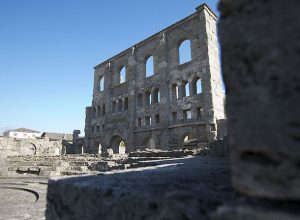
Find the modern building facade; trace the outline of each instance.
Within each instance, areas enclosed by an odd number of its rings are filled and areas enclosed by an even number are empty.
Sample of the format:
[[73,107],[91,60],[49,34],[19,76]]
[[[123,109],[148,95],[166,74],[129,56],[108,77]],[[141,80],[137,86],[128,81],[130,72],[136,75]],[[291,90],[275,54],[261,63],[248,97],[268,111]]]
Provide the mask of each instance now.
[[14,129],[3,132],[3,136],[17,139],[26,139],[30,138],[31,139],[35,139],[41,137],[41,132],[33,130],[26,128],[16,128],[18,129]]
[[206,144],[217,138],[218,119],[224,119],[224,94],[222,89],[216,28],[216,15],[204,4],[198,7],[195,13],[120,53],[95,67],[93,97],[92,106],[86,108],[85,141],[85,151],[89,153],[99,153],[111,147],[115,153],[122,153],[145,148],[166,149],[170,150],[182,148],[184,142],[190,139],[197,140],[197,144]]

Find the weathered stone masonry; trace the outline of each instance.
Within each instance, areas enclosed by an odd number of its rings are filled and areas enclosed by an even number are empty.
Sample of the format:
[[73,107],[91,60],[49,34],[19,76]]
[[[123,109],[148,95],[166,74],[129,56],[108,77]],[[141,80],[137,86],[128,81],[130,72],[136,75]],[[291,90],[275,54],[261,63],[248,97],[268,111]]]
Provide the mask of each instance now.
[[[46,219],[96,219],[100,216],[106,219],[167,219],[254,220],[300,220],[300,174],[299,170],[300,152],[299,144],[300,112],[299,98],[300,94],[299,56],[300,24],[300,1],[293,0],[288,2],[270,1],[222,0],[219,5],[221,16],[219,24],[224,78],[227,90],[226,103],[226,110],[228,117],[228,144],[230,148],[231,158],[233,187],[240,192],[230,196],[229,180],[220,178],[226,170],[214,169],[217,161],[206,161],[210,157],[198,158],[205,163],[187,164],[185,172],[179,171],[184,165],[168,169],[156,169],[152,171],[122,173],[118,174],[49,181]],[[194,180],[190,174],[199,175]],[[213,176],[212,183],[205,182]],[[197,160],[197,156],[188,160]],[[203,176],[207,170],[209,175]],[[218,199],[213,198],[215,192]],[[220,181],[222,185],[215,184]],[[199,169],[193,171],[193,167]]]
[[[86,152],[93,153],[98,153],[108,148],[113,148],[114,153],[122,153],[121,145],[126,146],[126,153],[144,147],[173,150],[180,148],[186,135],[190,138],[197,138],[200,145],[209,143],[217,138],[217,121],[224,118],[223,102],[224,98],[221,81],[218,48],[216,32],[216,17],[206,5],[202,5],[197,8],[197,12],[150,37],[102,63],[95,67],[93,97],[92,106],[86,108],[86,123],[85,127],[86,141]],[[181,64],[179,50],[183,42],[190,42],[191,60]],[[148,58],[153,58],[153,75],[149,76],[146,69]]]

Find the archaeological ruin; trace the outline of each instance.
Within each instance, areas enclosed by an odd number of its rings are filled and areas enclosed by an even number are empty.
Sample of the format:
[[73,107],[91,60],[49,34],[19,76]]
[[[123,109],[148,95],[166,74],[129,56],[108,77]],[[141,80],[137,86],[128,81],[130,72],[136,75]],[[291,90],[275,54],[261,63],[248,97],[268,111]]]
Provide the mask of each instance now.
[[95,67],[93,97],[92,106],[86,108],[85,143],[84,152],[97,153],[105,152],[108,148],[112,148],[115,154],[121,154],[144,148],[170,150],[182,149],[185,142],[192,141],[196,147],[206,146],[217,138],[224,138],[224,94],[221,80],[215,14],[205,5],[200,5],[195,13],[170,26],[98,65]]
[[[222,220],[300,220],[299,163],[300,159],[299,136],[299,73],[299,30],[300,2],[296,0],[283,3],[279,1],[270,1],[220,0],[219,7],[221,16],[218,27],[222,52],[222,65],[226,90],[226,111],[228,119],[228,130],[227,141],[231,156],[230,160],[211,157],[194,157],[170,161],[169,167],[163,167],[135,172],[110,173],[94,176],[50,180],[48,186],[46,219],[119,219],[130,220],[137,219],[158,220],[169,219],[176,220],[187,219]],[[118,75],[113,74],[127,62],[128,78],[139,72],[136,58],[139,51],[137,46],[123,53],[127,55],[116,63],[107,61],[107,65],[96,67],[94,100],[92,108],[88,108],[87,115],[87,126],[90,149],[95,149],[100,139],[97,135],[97,121],[102,122],[100,118],[96,119],[98,105],[102,97],[106,97],[104,105],[120,107],[126,102],[116,88],[123,88],[128,97],[128,106],[134,106],[128,112],[129,121],[124,121],[120,125],[104,124],[112,139],[106,138],[101,145],[105,146],[110,142],[114,143],[113,135],[120,135],[126,146],[131,147],[132,136],[136,136],[138,141],[143,141],[137,128],[133,134],[120,128],[128,122],[130,130],[139,124],[140,117],[143,127],[144,117],[151,115],[153,121],[157,113],[153,108],[151,112],[140,112],[136,106],[136,90],[127,90],[126,83],[113,88],[111,84],[119,80]],[[158,45],[171,49],[167,54],[165,49],[160,50],[165,61],[156,63],[156,68],[163,71],[159,87],[151,84],[144,85],[142,92],[142,101],[151,91],[151,97],[155,97],[156,87],[161,93],[160,109],[170,100],[170,107],[166,106],[169,115],[160,117],[165,126],[171,121],[173,108],[172,93],[173,74],[178,73],[181,67],[177,62],[178,43],[170,47],[168,33],[162,32]],[[194,16],[206,25],[195,26],[190,30],[188,24],[179,29],[176,35],[171,38],[180,43],[181,28],[187,35],[200,30],[197,40],[192,40],[192,51],[199,39],[198,49],[191,54],[201,54],[211,62],[211,56],[207,57],[207,53],[217,58],[211,47],[214,37],[209,34],[204,37],[205,29],[213,29],[214,17],[204,4],[198,8],[198,15],[193,15],[185,21],[193,21]],[[185,126],[176,128],[180,135],[170,140],[173,128],[170,124],[162,133],[172,147],[171,140],[178,143]],[[109,78],[103,94],[97,91],[99,82],[99,76],[104,70],[111,71],[109,75],[105,74],[105,79]],[[211,76],[215,68],[210,65],[207,74],[196,75],[202,80],[203,92],[205,91],[204,76]],[[188,96],[175,101],[180,111],[184,111],[184,100],[189,101]],[[214,96],[203,96],[204,110],[207,102],[214,105]],[[143,78],[136,82],[131,78],[127,83],[138,89],[139,83],[144,84]],[[126,114],[123,110],[118,113],[111,114],[112,118]],[[154,123],[151,132],[146,130],[140,134],[155,134]],[[182,78],[179,77],[180,87],[178,94],[182,94]],[[208,117],[219,118],[218,113],[211,115],[207,113]],[[187,72],[183,72],[183,79],[188,81]],[[211,133],[206,126],[208,142]],[[110,92],[110,97],[103,96],[104,92]],[[205,38],[209,44],[200,44]],[[191,109],[199,107],[192,102]],[[216,81],[212,80],[208,85],[213,86]],[[214,112],[219,112],[212,108],[206,110]],[[196,137],[203,138],[200,131]],[[177,114],[179,121],[183,115]],[[188,127],[198,126],[191,123]],[[110,114],[106,106],[106,114]],[[161,147],[165,143],[161,140]]]
[[[79,137],[80,131],[75,129],[71,141],[66,135],[44,132],[41,138],[18,138],[13,133],[0,139],[0,219],[34,219],[63,220],[67,219],[148,220],[300,220],[300,191],[299,104],[299,60],[300,24],[296,18],[300,16],[300,1],[292,0],[283,5],[281,1],[270,1],[220,0],[219,5],[220,16],[219,21],[206,4],[200,5],[193,14],[100,64],[95,67],[93,99],[92,106],[86,108],[85,137]],[[217,35],[220,40],[222,71],[226,88],[226,119],[223,111],[224,95],[221,81]]]

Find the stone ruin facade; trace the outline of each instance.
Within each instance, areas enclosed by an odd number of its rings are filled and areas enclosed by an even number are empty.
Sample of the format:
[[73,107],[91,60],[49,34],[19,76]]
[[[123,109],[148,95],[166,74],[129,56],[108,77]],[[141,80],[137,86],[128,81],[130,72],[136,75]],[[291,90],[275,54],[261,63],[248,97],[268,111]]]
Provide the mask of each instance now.
[[[227,92],[226,97],[226,110],[228,117],[228,143],[231,155],[230,164],[233,172],[227,172],[232,181],[220,178],[226,171],[219,168],[212,170],[216,163],[212,161],[203,163],[187,164],[187,169],[180,173],[184,165],[167,169],[158,169],[151,171],[137,172],[59,180],[49,180],[48,197],[46,215],[47,219],[95,219],[100,216],[106,219],[187,219],[232,220],[250,219],[261,220],[300,220],[300,180],[299,163],[300,159],[299,136],[300,121],[299,88],[300,77],[299,72],[300,64],[299,59],[300,1],[292,0],[283,4],[279,1],[252,1],[238,0],[234,1],[220,0],[219,7],[221,16],[219,25],[222,53],[222,65]],[[228,196],[228,192],[234,189],[239,192]],[[212,183],[204,183],[209,177],[213,177]],[[191,174],[200,175],[192,178]],[[207,170],[209,175],[203,176]],[[219,185],[215,181],[219,181],[223,184]],[[191,171],[195,166],[198,170]],[[217,193],[216,200],[213,192]],[[231,182],[232,188],[228,186]]]
[[[111,147],[115,153],[125,153],[144,148],[168,150],[181,149],[185,140],[195,140],[198,147],[205,146],[224,133],[224,115],[224,97],[221,80],[215,15],[206,5],[200,5],[195,13],[129,48],[95,67],[93,97],[92,106],[86,108],[85,141],[85,153],[99,153],[104,152]],[[181,51],[185,44],[188,49],[187,55],[190,59],[185,60]],[[216,131],[220,131],[219,136]]]

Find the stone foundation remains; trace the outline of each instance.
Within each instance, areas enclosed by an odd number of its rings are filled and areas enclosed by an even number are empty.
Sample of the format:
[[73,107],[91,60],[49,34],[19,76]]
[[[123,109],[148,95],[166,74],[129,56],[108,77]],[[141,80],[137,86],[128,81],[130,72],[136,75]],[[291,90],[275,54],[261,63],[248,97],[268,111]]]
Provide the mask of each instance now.
[[206,155],[208,148],[202,148],[195,150],[162,151],[158,150],[152,150],[133,152],[131,154],[127,155],[112,154],[104,157],[98,154],[68,154],[60,155],[65,151],[61,150],[64,148],[61,141],[49,141],[33,139],[29,139],[17,140],[9,138],[2,138],[0,148],[0,177],[35,177],[39,176],[44,177],[49,177],[67,175],[97,174],[101,172],[138,168],[139,167],[156,166],[160,164],[156,160],[167,160],[173,158],[180,158],[193,155]]

